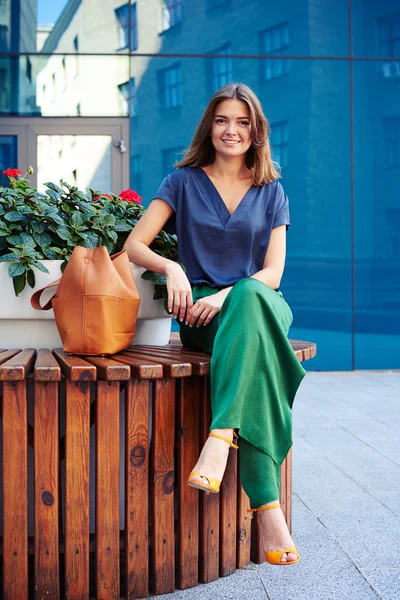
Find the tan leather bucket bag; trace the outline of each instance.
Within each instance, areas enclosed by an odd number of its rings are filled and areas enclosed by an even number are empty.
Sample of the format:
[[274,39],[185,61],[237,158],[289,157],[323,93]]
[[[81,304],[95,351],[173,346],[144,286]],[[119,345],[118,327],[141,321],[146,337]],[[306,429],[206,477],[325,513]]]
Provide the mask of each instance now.
[[[113,354],[126,348],[131,344],[134,336],[140,299],[126,250],[110,256],[105,246],[92,249],[76,246],[61,278],[49,285],[35,292],[31,298],[31,306],[38,310],[48,310],[53,307],[57,327],[64,347],[64,352],[86,355],[94,355]],[[42,307],[40,303],[41,294],[45,289],[58,285],[58,289],[53,297]]]

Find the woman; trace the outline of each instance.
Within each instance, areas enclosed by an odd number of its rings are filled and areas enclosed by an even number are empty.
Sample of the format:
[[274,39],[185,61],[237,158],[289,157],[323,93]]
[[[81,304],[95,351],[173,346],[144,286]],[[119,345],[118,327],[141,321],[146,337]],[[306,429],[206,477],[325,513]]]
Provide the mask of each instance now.
[[[288,342],[287,335],[293,316],[279,289],[285,261],[286,231],[289,225],[288,201],[272,161],[268,137],[269,127],[258,98],[246,85],[230,84],[216,92],[209,102],[185,157],[174,166],[178,169],[165,178],[146,212],[129,236],[125,245],[130,260],[146,268],[167,275],[168,309],[179,322],[181,340],[184,346],[212,354],[210,370],[212,414],[210,434],[187,483],[207,492],[217,493],[225,470],[230,447],[238,448],[233,442],[234,434],[239,440],[241,482],[250,499],[252,510],[256,511],[267,560],[272,564],[292,564],[300,560],[279,505],[280,466],[292,444],[292,406],[297,389],[305,373]],[[179,259],[185,268],[152,252],[148,246],[173,215],[176,223]]]

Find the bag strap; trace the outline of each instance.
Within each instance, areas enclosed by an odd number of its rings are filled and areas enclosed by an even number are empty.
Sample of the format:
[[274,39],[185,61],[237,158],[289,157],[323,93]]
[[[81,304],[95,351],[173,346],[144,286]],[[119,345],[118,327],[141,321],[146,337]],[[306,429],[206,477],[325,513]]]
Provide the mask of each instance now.
[[39,310],[50,310],[52,307],[52,300],[55,296],[55,292],[48,301],[43,307],[40,304],[40,298],[43,291],[47,289],[58,285],[61,279],[60,277],[59,279],[52,283],[38,290],[32,295],[31,300],[31,304],[34,309]]

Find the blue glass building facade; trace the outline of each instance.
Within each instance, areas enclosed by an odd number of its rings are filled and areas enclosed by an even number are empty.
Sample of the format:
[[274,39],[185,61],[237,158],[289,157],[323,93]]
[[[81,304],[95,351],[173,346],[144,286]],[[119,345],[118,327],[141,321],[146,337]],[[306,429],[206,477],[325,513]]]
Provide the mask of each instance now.
[[271,4],[261,0],[143,0],[132,2],[112,0],[62,0],[52,24],[45,22],[47,0],[3,0],[0,4],[0,166],[16,166],[16,141],[1,132],[1,125],[7,117],[40,117],[46,120],[62,117],[130,118],[130,183],[148,205],[163,178],[191,141],[192,135],[213,91],[233,80],[249,85],[258,95],[272,127],[271,140],[275,159],[281,164],[283,186],[290,199],[292,225],[288,233],[288,254],[282,289],[295,315],[290,337],[317,341],[318,355],[307,368],[325,370],[400,369],[400,6],[396,0],[371,1],[353,0],[284,0]]

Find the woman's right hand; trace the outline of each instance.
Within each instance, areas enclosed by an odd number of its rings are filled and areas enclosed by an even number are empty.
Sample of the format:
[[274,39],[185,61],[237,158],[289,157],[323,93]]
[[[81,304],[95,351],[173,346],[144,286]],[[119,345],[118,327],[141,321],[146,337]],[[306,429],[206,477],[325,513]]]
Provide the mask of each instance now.
[[193,305],[192,290],[190,283],[185,273],[182,268],[178,263],[171,261],[165,268],[165,273],[167,280],[168,302],[168,312],[173,312],[173,317],[182,321],[183,321],[185,317],[186,309],[190,309]]

